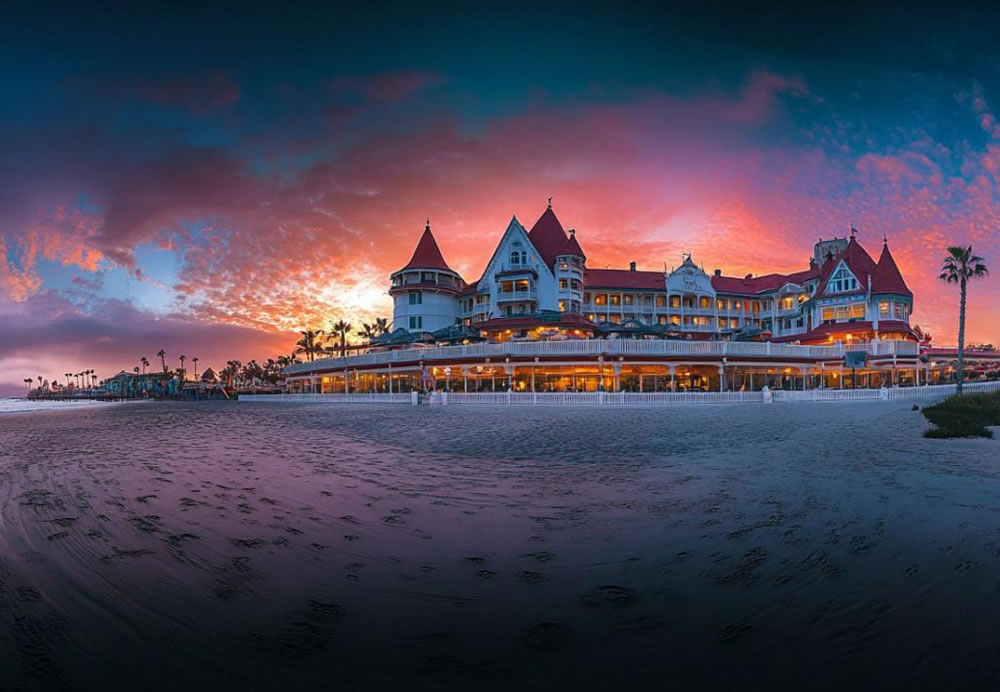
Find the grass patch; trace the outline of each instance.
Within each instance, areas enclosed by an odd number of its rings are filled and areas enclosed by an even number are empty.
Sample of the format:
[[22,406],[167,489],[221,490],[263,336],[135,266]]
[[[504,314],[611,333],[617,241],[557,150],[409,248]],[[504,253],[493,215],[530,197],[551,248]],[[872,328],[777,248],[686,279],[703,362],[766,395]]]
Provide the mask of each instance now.
[[930,438],[980,437],[993,438],[993,433],[986,427],[1000,425],[1000,392],[993,393],[953,396],[938,404],[923,408],[922,413],[935,427],[925,432],[924,436]]

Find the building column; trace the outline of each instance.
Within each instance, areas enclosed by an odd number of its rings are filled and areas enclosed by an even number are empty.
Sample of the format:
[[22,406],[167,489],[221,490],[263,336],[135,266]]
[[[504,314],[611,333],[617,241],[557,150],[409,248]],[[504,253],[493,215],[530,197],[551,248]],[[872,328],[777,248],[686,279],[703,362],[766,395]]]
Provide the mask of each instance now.
[[345,369],[344,374],[344,392],[345,394],[349,393],[349,371]]
[[725,391],[725,369],[724,365],[719,365],[718,368],[719,378],[720,382],[719,387],[719,391],[721,392]]
[[391,394],[393,393],[392,380],[392,370],[391,363],[388,367],[388,393]]
[[675,370],[675,365],[669,365],[670,381],[670,391],[675,393],[676,389]]
[[468,375],[469,371],[468,366],[462,364],[461,368],[463,380],[463,392],[468,394]]
[[616,361],[612,363],[613,373],[613,391],[620,391],[621,388],[620,383],[620,376],[622,365],[621,361]]

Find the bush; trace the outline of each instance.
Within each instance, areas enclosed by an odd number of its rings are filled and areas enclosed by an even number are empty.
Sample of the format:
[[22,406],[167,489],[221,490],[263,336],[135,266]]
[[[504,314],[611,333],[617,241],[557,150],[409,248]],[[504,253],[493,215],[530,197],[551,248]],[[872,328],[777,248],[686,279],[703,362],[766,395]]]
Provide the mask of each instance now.
[[931,438],[982,437],[993,438],[992,432],[986,426],[1000,425],[1000,393],[953,396],[938,404],[923,409],[923,415],[936,427],[925,432],[923,436]]

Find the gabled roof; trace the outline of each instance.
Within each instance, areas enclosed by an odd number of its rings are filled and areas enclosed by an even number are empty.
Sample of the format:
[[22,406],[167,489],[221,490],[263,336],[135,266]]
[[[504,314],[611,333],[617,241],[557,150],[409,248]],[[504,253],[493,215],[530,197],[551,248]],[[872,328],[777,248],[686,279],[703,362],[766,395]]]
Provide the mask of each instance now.
[[528,233],[528,238],[550,268],[554,266],[555,258],[560,255],[576,255],[585,257],[574,236],[568,236],[549,205],[544,212]]
[[868,277],[874,272],[876,264],[872,258],[856,240],[855,236],[852,235],[845,249],[831,260],[824,263],[820,278],[820,282],[814,297],[819,297],[825,294],[828,282],[836,267],[843,261],[862,287],[867,288]]
[[452,271],[445,261],[431,231],[428,221],[409,263],[399,271],[410,269],[434,269]]
[[872,290],[873,294],[879,293],[884,294],[890,293],[908,296],[912,297],[912,293],[908,288],[890,252],[886,242],[883,246],[881,255],[872,275]]
[[788,283],[801,284],[809,280],[817,278],[820,272],[819,268],[812,268],[787,275],[774,273],[755,277],[746,277],[742,278],[717,275],[711,276],[711,283],[717,293],[747,295],[776,291]]

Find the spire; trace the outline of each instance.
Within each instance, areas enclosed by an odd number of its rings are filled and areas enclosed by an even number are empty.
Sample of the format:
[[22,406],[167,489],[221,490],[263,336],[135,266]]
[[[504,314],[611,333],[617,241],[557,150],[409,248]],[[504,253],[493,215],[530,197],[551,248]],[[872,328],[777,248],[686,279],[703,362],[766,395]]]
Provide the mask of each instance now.
[[402,269],[436,269],[448,271],[452,271],[445,261],[431,230],[428,218],[423,232],[408,264]]
[[549,196],[547,200],[547,209],[551,210],[552,208],[552,201],[553,197]]
[[886,241],[878,262],[872,274],[872,294],[884,294],[888,293],[908,296],[912,296],[912,292],[908,288],[895,262]]

